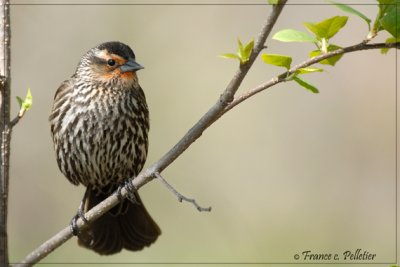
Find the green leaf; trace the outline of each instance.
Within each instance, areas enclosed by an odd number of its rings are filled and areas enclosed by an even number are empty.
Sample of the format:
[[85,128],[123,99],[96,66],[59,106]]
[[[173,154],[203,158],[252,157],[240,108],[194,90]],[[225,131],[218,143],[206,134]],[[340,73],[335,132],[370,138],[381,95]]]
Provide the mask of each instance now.
[[246,63],[249,59],[254,46],[254,40],[252,39],[249,43],[244,46],[243,45],[239,38],[238,40],[238,49],[236,54],[230,53],[226,53],[219,56],[219,57],[223,58],[232,59],[237,59],[241,62],[239,63],[242,64]]
[[397,9],[398,5],[400,4],[400,0],[378,0],[379,4],[379,11],[373,25],[373,29],[370,32],[369,36],[375,37],[374,36],[380,31],[385,29],[382,25],[382,18],[394,11],[392,10]]
[[248,61],[250,57],[252,50],[254,46],[254,40],[252,39],[243,49],[243,46],[239,40],[240,46],[239,56],[241,57],[241,62],[244,63]]
[[240,57],[236,54],[231,53],[228,53],[220,55],[221,58],[232,59],[239,59],[240,61]]
[[363,19],[367,24],[369,29],[370,29],[370,27],[371,19],[370,19],[366,16],[357,10],[348,5],[332,1],[327,1],[331,3],[341,10],[345,12],[350,14],[355,15]]
[[313,68],[307,67],[309,68],[301,68],[295,72],[298,74],[305,74],[317,72],[322,72],[325,70],[318,68]]
[[394,4],[387,13],[380,19],[380,23],[383,28],[384,29],[390,33],[394,38],[400,37],[400,6],[396,5],[395,7]]
[[292,62],[292,58],[291,57],[277,54],[262,54],[261,57],[262,59],[265,63],[281,67],[284,67],[289,70]]
[[304,32],[291,29],[285,29],[273,34],[275,35],[271,38],[273,39],[284,42],[317,42],[317,40],[312,36]]
[[331,18],[330,18],[317,23],[305,22],[304,24],[306,28],[310,31],[315,34],[318,39],[323,39],[321,38],[329,39],[333,37],[338,31],[346,25],[348,18],[347,16],[336,16]]
[[313,93],[319,93],[319,91],[316,87],[301,79],[297,76],[296,76],[292,78],[294,79],[293,80],[299,84],[299,85],[308,90],[312,92]]
[[[326,59],[323,60],[319,62],[321,64],[334,66],[341,58],[343,55],[344,54],[340,54],[333,57]],[[330,44],[327,48],[327,52],[335,51],[336,50],[342,48],[339,46],[335,46],[337,45]],[[310,53],[310,58],[312,58],[322,54],[323,53],[319,50],[315,50],[311,52]]]
[[27,93],[27,94],[23,103],[22,106],[25,110],[29,110],[31,108],[33,101],[31,91],[29,87]]
[[23,101],[19,96],[16,96],[16,98],[18,102],[20,107],[22,107]]
[[303,23],[306,28],[311,32],[315,34],[318,39],[322,39],[323,38],[322,36],[326,35],[324,31],[318,27],[315,23],[305,22]]
[[272,5],[275,5],[279,3],[279,0],[268,0],[268,3]]
[[28,88],[27,94],[24,100],[23,100],[19,97],[18,96],[16,97],[19,104],[21,110],[25,110],[26,111],[30,109],[32,105],[32,97],[31,90]]
[[239,51],[238,49],[239,52],[243,50],[243,45],[239,38],[238,39],[238,43]]
[[[390,37],[386,39],[385,43],[392,43],[397,41],[396,38],[392,37]],[[379,51],[381,51],[381,54],[387,54],[387,53],[389,50],[389,48],[383,48]]]

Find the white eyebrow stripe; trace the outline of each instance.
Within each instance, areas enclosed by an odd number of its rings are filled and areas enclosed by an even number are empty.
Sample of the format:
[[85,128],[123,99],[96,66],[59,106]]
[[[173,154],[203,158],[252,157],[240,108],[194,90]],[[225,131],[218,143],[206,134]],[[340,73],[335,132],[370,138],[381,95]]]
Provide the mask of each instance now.
[[110,53],[105,49],[101,50],[99,50],[95,53],[97,57],[104,59],[108,59],[113,58],[120,62],[120,64],[124,63],[126,60],[122,57],[118,55]]

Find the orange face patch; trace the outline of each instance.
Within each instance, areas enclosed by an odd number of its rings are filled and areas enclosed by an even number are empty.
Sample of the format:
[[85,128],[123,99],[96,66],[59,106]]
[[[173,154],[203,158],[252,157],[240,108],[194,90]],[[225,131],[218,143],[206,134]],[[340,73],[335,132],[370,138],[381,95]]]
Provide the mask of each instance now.
[[113,79],[120,79],[124,82],[128,82],[132,81],[136,79],[136,75],[135,73],[131,71],[122,73],[121,72],[119,68],[118,68],[113,71],[109,71],[104,73],[105,74],[100,75],[100,79],[106,82]]
[[122,79],[127,80],[135,79],[136,77],[136,73],[132,71],[121,73],[119,69],[118,68],[119,73],[119,77]]
[[103,58],[106,62],[110,59],[113,59],[115,62],[115,66],[103,65],[102,70],[100,69],[98,78],[106,82],[112,79],[120,79],[124,82],[131,82],[136,79],[136,73],[131,71],[122,73],[119,67],[127,62],[127,60],[120,56],[113,54],[112,54],[105,50],[103,50],[96,55],[101,58]]

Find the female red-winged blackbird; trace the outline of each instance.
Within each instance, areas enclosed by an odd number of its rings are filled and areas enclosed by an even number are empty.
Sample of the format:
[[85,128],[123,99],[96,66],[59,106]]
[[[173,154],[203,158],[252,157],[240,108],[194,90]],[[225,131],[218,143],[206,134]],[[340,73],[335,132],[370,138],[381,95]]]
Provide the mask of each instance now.
[[[135,61],[135,55],[129,46],[119,42],[106,42],[95,47],[89,51],[81,58],[75,73],[70,79],[63,82],[56,92],[52,112],[49,118],[51,126],[51,131],[59,168],[69,181],[75,185],[82,184],[87,187],[84,199],[84,211],[88,210],[106,198],[122,184],[127,178],[136,176],[143,167],[146,159],[148,147],[149,115],[144,93],[138,82],[136,71],[144,68]],[[78,243],[83,246],[105,255],[119,252],[123,248],[135,251],[153,243],[161,233],[160,229],[148,213],[135,191],[136,203],[124,200],[78,235]]]

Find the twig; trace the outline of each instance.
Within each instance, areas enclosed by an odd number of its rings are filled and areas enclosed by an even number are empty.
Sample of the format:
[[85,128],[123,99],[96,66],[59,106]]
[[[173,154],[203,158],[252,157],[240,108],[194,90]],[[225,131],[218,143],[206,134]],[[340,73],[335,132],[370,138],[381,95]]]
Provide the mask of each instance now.
[[15,118],[11,121],[10,120],[10,124],[9,124],[11,128],[15,126],[25,114],[27,110],[23,108],[21,108],[19,112]]
[[179,202],[185,201],[193,204],[197,209],[197,210],[201,212],[204,211],[210,212],[211,211],[211,207],[207,207],[207,208],[202,207],[197,203],[195,199],[188,198],[180,193],[170,184],[162,177],[160,173],[156,172],[155,171],[154,176],[157,178],[177,197]]

